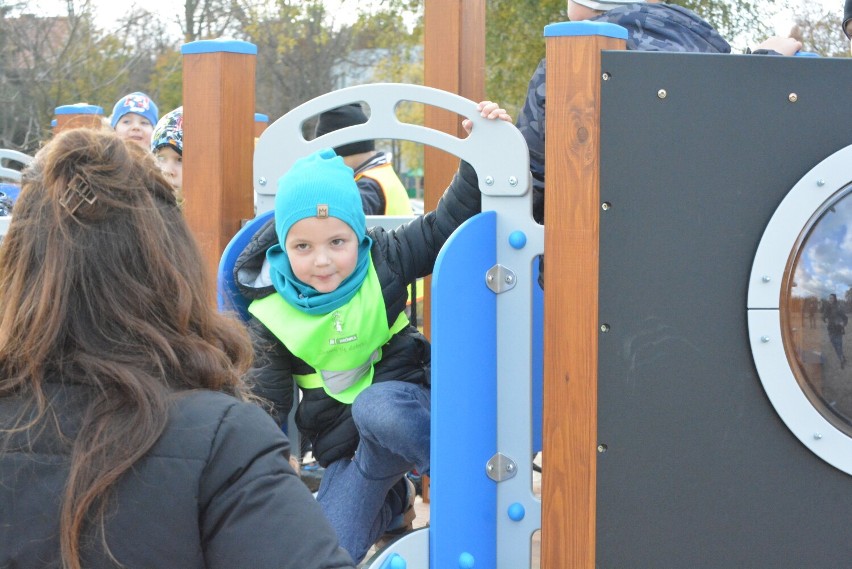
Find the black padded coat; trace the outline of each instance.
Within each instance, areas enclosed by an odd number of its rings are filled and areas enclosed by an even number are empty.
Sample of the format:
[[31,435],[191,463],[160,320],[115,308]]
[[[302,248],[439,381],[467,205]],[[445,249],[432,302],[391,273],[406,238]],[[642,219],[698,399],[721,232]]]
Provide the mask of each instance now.
[[[434,210],[392,231],[369,227],[368,232],[373,241],[371,256],[383,294],[388,324],[392,325],[404,310],[407,300],[407,285],[417,279],[431,274],[437,255],[450,234],[463,222],[481,211],[481,197],[475,172],[471,166],[462,161],[458,172]],[[296,420],[301,433],[311,439],[314,456],[322,466],[353,455],[359,440],[351,415],[351,406],[338,402],[319,389],[303,389]],[[274,418],[283,425],[293,403],[293,374],[309,374],[314,371],[307,363],[296,357],[259,321],[252,319],[249,324],[255,343],[256,360],[250,378],[258,394],[270,401]],[[409,326],[392,337],[382,349],[382,358],[375,366],[374,382],[397,380],[430,385],[430,344],[414,327]],[[273,219],[259,231],[235,263],[235,280],[246,298],[253,300],[277,293],[263,273],[266,250],[278,242]]]
[[[106,521],[106,540],[114,557],[127,569],[173,568],[190,569],[326,569],[355,568],[348,554],[338,546],[337,538],[309,491],[288,464],[289,442],[266,413],[255,404],[240,402],[225,394],[200,390],[178,396],[164,433],[156,444],[115,486]],[[58,535],[60,499],[68,476],[70,442],[61,440],[52,421],[45,421],[43,433],[30,445],[27,434],[13,436],[0,456],[0,568],[56,569],[60,568]],[[46,384],[47,397],[54,402],[62,432],[73,441],[89,388],[81,385],[66,386],[59,383]],[[82,567],[95,569],[119,567],[105,555],[90,528],[82,540]],[[14,396],[0,398],[0,429],[7,429],[23,403]]]

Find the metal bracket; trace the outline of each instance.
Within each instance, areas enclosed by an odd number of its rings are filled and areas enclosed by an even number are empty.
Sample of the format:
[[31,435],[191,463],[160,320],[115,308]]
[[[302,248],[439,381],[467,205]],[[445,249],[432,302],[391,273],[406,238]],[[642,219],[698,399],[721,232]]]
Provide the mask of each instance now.
[[514,477],[517,473],[517,465],[512,459],[500,453],[496,453],[486,464],[486,473],[488,477],[497,482],[505,481]]
[[515,273],[510,269],[502,265],[498,264],[488,270],[486,274],[486,284],[490,290],[498,294],[510,290],[515,287],[517,280]]

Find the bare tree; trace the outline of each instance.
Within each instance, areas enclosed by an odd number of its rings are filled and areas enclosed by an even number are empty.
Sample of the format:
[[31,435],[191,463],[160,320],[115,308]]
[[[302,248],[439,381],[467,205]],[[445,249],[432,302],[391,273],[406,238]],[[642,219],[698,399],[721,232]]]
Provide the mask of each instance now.
[[837,3],[837,11],[833,12],[822,9],[814,2],[801,2],[795,9],[794,19],[795,23],[790,33],[804,44],[804,50],[817,53],[823,56],[832,57],[849,57],[849,41],[841,30],[840,23],[842,19],[840,2]]

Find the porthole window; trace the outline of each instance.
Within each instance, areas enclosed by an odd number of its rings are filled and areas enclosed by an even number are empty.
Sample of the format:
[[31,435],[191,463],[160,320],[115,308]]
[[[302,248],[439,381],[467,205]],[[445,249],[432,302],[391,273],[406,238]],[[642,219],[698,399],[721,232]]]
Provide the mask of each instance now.
[[747,311],[750,345],[758,375],[770,402],[791,432],[818,457],[848,474],[852,474],[852,363],[852,324],[852,231],[852,145],[828,157],[812,169],[789,191],[769,221],[757,249],[748,288]]
[[794,249],[782,289],[781,316],[784,347],[794,375],[800,387],[812,405],[832,424],[847,435],[852,437],[852,367],[848,363],[848,358],[852,357],[852,339],[847,339],[847,331],[852,304],[852,186],[846,186],[820,207],[806,225]]

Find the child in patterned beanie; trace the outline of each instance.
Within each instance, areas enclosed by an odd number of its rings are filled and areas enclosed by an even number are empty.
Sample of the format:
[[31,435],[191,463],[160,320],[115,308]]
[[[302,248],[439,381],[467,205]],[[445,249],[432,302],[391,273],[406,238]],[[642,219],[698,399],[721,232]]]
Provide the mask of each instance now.
[[151,137],[154,126],[158,120],[158,108],[152,99],[142,92],[133,92],[119,99],[114,106],[110,121],[110,125],[121,138],[132,142],[146,149],[151,145]]
[[171,111],[162,117],[153,130],[151,142],[151,149],[163,173],[173,186],[179,203],[182,203],[182,171],[183,121],[182,106]]

